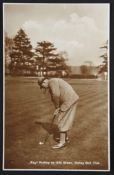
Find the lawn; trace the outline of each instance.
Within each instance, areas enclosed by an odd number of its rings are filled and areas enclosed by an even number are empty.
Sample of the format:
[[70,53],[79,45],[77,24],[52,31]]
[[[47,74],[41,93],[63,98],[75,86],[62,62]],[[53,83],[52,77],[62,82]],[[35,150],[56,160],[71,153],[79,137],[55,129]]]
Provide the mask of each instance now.
[[72,129],[69,134],[70,142],[67,146],[62,149],[58,150],[54,150],[50,147],[56,143],[54,139],[52,134],[55,130],[55,125],[52,131],[50,131],[51,134],[46,144],[44,145],[39,145],[39,141],[43,140],[47,132],[49,132],[49,127],[53,116],[54,108],[49,94],[47,91],[45,94],[41,91],[37,85],[37,78],[8,77],[5,77],[5,99],[4,132],[4,136],[5,140],[4,147],[5,152],[4,157],[4,168],[7,169],[63,169],[84,170],[88,169],[97,170],[108,170],[108,104],[107,81],[87,80],[65,79],[70,83],[74,89],[78,94],[80,98],[77,109],[77,113]]

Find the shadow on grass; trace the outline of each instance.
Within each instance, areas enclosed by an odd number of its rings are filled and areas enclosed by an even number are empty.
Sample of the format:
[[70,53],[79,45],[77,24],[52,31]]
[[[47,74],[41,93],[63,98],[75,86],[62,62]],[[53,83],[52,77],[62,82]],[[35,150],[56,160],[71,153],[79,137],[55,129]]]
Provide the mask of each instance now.
[[60,136],[59,131],[57,125],[56,124],[52,124],[47,122],[44,122],[36,121],[35,124],[41,125],[42,128],[51,135],[53,135],[53,138],[56,142],[57,138],[61,137]]

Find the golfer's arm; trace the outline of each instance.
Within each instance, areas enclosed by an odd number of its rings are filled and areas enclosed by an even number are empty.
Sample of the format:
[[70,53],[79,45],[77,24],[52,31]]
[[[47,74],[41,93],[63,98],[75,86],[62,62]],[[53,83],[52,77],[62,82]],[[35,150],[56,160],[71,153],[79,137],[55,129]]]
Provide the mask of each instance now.
[[60,98],[54,95],[52,95],[52,100],[56,109],[59,108],[60,104],[59,99]]
[[58,84],[54,82],[54,84],[51,84],[51,89],[50,87],[51,91],[51,94],[52,100],[55,106],[55,108],[59,108],[60,106],[60,92]]

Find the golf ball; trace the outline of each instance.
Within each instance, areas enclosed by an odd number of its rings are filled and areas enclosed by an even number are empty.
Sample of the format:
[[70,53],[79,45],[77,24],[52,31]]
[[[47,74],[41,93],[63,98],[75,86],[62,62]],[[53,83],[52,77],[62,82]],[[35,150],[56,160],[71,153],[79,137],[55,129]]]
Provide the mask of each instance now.
[[40,145],[44,144],[44,143],[40,141],[39,143]]

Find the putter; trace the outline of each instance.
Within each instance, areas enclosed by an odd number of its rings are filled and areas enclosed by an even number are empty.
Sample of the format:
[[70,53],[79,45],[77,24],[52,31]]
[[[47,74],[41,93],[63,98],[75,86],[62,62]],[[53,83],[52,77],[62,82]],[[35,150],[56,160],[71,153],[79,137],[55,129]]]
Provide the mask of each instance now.
[[[48,131],[45,137],[44,141],[40,141],[39,144],[40,145],[42,145],[46,143],[50,135],[50,133]],[[59,114],[55,115],[54,115],[51,122],[50,129],[51,131],[53,124],[55,117]]]
[[[40,140],[39,145],[42,145],[46,143],[50,135],[50,133],[47,133],[43,142],[41,141]],[[53,123],[56,116],[59,115],[59,111],[58,114],[54,115],[52,119],[52,120],[50,127],[50,131],[52,129]],[[77,102],[75,102],[70,106],[72,106]],[[69,107],[69,109],[67,111],[71,109]],[[66,115],[65,113],[64,115]],[[68,140],[67,142],[69,142]]]

